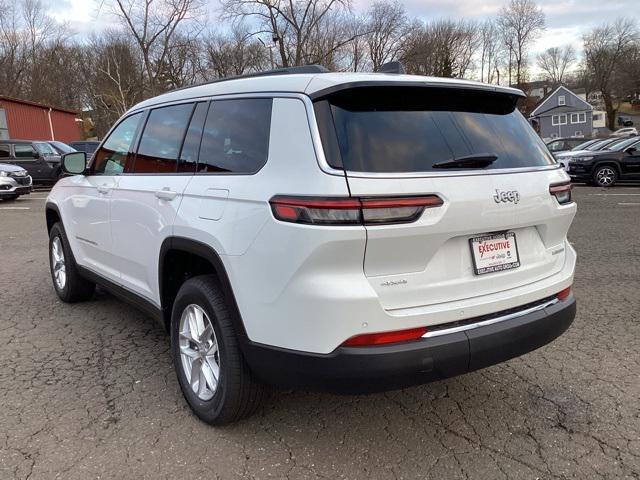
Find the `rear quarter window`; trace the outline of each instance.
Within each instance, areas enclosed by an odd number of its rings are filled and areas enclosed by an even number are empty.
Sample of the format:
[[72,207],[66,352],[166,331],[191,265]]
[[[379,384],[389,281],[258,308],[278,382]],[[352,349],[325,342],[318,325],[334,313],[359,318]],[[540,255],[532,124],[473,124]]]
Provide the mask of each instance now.
[[[556,163],[542,141],[515,107],[515,98],[494,92],[416,87],[410,88],[376,87],[372,89],[362,89],[322,100],[330,105],[331,117],[335,131],[335,140],[328,135],[326,125],[319,130],[326,151],[332,152],[327,159],[332,166],[350,171],[384,173],[410,173],[436,171],[435,164],[476,155],[492,155],[498,158],[484,169],[520,168],[550,165]],[[323,111],[326,118],[326,108],[316,106],[316,112]],[[338,147],[337,152],[334,145],[336,139]]]
[[264,166],[268,158],[272,103],[272,98],[215,100],[210,104],[203,130],[197,167],[197,173],[217,173],[250,174],[257,172]]

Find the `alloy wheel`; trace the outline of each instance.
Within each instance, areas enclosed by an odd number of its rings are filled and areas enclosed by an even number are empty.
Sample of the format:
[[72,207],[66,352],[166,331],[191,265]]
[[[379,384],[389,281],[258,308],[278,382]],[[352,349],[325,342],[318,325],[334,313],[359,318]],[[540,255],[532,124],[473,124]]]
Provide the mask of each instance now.
[[67,278],[64,252],[60,238],[56,236],[52,241],[51,250],[51,254],[53,274],[56,285],[59,290],[63,290],[65,287]]
[[613,184],[615,177],[615,173],[612,169],[608,167],[604,167],[597,172],[596,177],[597,182],[601,186],[608,186]]
[[220,354],[216,335],[210,320],[205,311],[199,306],[195,304],[190,304],[184,310],[181,316],[179,327],[179,348],[182,367],[186,378],[192,390],[200,400],[207,401],[213,397],[218,387],[220,372]]

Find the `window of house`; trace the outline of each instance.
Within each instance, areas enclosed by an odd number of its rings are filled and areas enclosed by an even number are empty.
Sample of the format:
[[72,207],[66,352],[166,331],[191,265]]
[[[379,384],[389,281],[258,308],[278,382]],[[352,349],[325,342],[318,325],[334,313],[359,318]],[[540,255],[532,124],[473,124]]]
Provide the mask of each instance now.
[[578,123],[578,114],[576,113],[571,113],[570,117],[570,121],[572,124],[577,123]]
[[242,99],[220,100],[211,103],[204,128],[200,149],[198,165],[197,169],[198,173],[240,173],[249,174],[257,172],[266,163],[268,155],[272,104],[272,98],[257,98],[255,99]]
[[585,123],[586,121],[586,113],[583,112],[578,114],[578,123]]
[[558,105],[562,106],[566,104],[565,101],[565,97],[566,96],[562,95],[558,97]]
[[552,115],[552,124],[553,126],[562,125],[566,125],[567,123],[567,115],[565,114],[561,114],[559,115]]
[[133,167],[133,173],[172,173],[176,171],[178,156],[194,105],[189,103],[153,109],[149,116],[143,131]]

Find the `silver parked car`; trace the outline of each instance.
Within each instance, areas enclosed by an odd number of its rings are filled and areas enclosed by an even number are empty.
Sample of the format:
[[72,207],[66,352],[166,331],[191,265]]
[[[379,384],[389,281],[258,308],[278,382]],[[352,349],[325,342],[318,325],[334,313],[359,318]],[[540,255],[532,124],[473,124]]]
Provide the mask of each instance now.
[[16,200],[20,195],[29,194],[32,190],[32,179],[24,168],[17,166],[8,164],[0,163],[0,199],[7,200]]

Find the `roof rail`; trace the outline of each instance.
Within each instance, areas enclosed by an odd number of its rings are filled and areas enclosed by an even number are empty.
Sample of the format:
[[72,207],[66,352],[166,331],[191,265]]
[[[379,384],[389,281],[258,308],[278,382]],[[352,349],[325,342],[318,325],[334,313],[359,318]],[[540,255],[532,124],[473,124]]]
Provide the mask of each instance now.
[[170,91],[178,91],[194,87],[239,79],[258,77],[276,75],[296,74],[329,73],[328,69],[321,65],[312,64],[314,65],[308,65],[285,67],[259,72],[255,72],[221,78],[205,82],[190,85],[178,88]]
[[380,66],[376,71],[376,73],[387,73],[404,74],[405,70],[401,62],[397,61],[391,61],[393,62],[388,62]]

